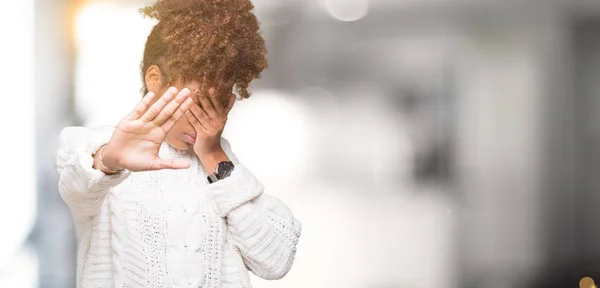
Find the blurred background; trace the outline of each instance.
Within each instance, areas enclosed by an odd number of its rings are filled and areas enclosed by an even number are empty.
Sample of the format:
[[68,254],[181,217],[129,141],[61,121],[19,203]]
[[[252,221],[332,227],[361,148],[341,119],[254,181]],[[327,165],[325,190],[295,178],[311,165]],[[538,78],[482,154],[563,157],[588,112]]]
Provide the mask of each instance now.
[[[600,0],[563,0],[254,0],[269,51],[270,68],[253,85],[253,97],[236,103],[225,132],[238,156],[267,187],[267,192],[284,200],[304,226],[294,267],[282,281],[266,281],[253,277],[254,287],[436,288],[577,287],[581,278],[588,275],[600,282],[600,218],[594,206],[600,205],[600,177],[596,176],[600,156]],[[0,84],[5,95],[0,118],[3,127],[0,214],[0,288],[56,288],[75,287],[76,244],[70,212],[60,198],[52,159],[60,129],[70,125],[96,126],[117,123],[141,99],[139,68],[144,42],[154,22],[139,15],[137,9],[152,0],[2,0],[0,60]]]

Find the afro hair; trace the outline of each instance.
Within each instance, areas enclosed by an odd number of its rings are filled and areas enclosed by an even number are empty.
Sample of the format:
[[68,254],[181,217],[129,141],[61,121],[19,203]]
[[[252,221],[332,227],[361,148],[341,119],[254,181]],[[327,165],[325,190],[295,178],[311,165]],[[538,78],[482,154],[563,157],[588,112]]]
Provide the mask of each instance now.
[[248,88],[251,81],[260,77],[261,72],[268,67],[265,42],[261,34],[259,23],[253,12],[254,7],[250,0],[158,0],[155,4],[140,9],[141,14],[159,20],[147,38],[141,68],[142,80],[149,66],[158,65],[168,83],[178,80],[184,82],[197,79],[205,89],[210,87],[233,87],[241,97],[246,98],[250,96]]

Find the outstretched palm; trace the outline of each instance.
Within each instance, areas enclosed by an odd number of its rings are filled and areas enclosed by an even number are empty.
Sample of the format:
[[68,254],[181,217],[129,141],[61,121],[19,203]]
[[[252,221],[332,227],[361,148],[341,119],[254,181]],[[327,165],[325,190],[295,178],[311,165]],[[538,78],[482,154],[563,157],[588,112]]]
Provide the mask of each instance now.
[[155,95],[151,92],[147,94],[131,113],[122,120],[117,126],[110,141],[105,148],[104,155],[107,163],[113,163],[118,167],[132,171],[144,171],[166,169],[181,169],[190,167],[189,161],[182,159],[162,159],[158,157],[160,147],[168,132],[191,105],[193,102],[188,89],[184,89],[178,93],[176,88],[170,88],[154,103]]

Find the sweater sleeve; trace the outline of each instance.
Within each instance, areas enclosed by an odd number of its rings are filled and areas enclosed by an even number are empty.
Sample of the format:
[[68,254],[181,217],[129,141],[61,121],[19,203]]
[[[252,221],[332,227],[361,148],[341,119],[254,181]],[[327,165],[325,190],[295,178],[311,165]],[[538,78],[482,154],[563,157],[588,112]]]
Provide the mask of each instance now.
[[228,228],[232,243],[240,250],[246,267],[256,275],[267,280],[282,279],[289,271],[294,261],[297,243],[301,233],[301,224],[293,215],[287,205],[277,198],[263,193],[264,187],[246,167],[240,163],[231,150],[229,143],[225,139],[222,143],[225,151],[235,166],[230,176],[224,179],[209,185],[207,194],[220,216],[226,218]]
[[111,175],[107,175],[101,171],[93,168],[94,160],[93,155],[101,146],[109,141],[115,127],[105,126],[97,128],[73,127],[67,127],[62,130],[59,136],[59,144],[57,152],[55,154],[55,167],[59,176],[59,192],[63,200],[71,210],[76,222],[80,221],[84,218],[95,215],[98,213],[102,205],[103,200],[109,189],[119,184],[129,176],[130,172],[125,170],[116,174]]

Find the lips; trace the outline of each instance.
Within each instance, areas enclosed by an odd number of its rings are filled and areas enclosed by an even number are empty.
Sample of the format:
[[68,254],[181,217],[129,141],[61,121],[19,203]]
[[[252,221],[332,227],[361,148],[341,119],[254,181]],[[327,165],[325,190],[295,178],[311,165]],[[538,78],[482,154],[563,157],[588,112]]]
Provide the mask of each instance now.
[[192,134],[184,133],[184,135],[185,141],[191,144],[195,144],[196,140],[196,134]]

